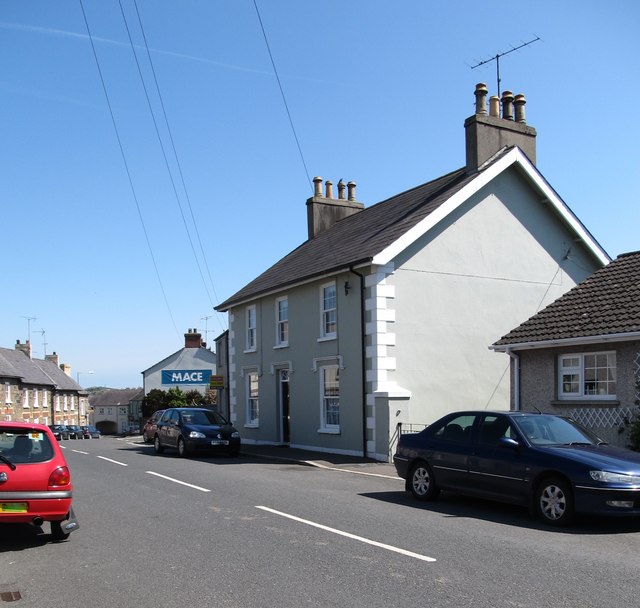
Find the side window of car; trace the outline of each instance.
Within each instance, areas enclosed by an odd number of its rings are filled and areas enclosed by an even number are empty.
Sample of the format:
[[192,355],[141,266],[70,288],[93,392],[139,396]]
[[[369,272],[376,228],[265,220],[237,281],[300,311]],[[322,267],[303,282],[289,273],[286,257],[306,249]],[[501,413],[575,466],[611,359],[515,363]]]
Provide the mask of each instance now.
[[458,443],[462,443],[470,441],[470,435],[475,419],[475,415],[459,415],[445,422],[442,427],[435,432],[434,436],[441,439]]
[[482,445],[496,445],[501,437],[513,438],[517,437],[508,420],[506,417],[497,415],[485,415],[481,422],[478,433],[478,443]]

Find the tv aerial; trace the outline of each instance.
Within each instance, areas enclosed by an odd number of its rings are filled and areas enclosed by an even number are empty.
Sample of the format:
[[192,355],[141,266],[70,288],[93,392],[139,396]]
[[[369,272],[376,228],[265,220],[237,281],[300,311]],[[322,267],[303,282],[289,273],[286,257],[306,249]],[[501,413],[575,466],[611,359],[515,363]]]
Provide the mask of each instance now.
[[500,64],[499,62],[500,58],[508,54],[541,40],[542,39],[536,35],[535,39],[525,42],[516,47],[513,47],[509,50],[501,53],[497,53],[494,57],[481,61],[475,65],[469,67],[473,69],[494,61],[496,62],[497,80],[498,98],[501,94],[500,87],[501,78],[500,80]]

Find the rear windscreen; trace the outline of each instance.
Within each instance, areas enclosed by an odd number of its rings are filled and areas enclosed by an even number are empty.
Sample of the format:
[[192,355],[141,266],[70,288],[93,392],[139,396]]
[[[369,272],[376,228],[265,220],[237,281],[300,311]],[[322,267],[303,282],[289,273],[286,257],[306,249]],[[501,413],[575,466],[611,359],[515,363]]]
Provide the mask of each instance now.
[[49,460],[53,457],[53,448],[47,434],[41,432],[33,431],[18,432],[14,429],[9,429],[0,427],[0,454],[15,464],[19,464],[43,462]]

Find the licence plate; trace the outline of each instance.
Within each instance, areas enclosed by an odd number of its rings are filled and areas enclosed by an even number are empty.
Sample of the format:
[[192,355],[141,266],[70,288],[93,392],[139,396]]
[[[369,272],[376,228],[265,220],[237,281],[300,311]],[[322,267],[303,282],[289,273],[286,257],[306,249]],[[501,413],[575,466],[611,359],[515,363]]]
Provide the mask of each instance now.
[[24,502],[19,502],[17,503],[0,503],[0,513],[28,513],[28,503]]
[[226,440],[212,440],[211,443],[211,445],[228,445],[230,441]]

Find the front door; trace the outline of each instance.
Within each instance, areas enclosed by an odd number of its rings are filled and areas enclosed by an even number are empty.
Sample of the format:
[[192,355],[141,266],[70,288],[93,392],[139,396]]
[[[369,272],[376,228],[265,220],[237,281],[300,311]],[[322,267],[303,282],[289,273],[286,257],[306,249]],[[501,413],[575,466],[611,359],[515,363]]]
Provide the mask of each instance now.
[[279,377],[280,408],[281,416],[281,431],[282,443],[287,444],[290,442],[290,401],[289,378],[289,370],[279,370]]

